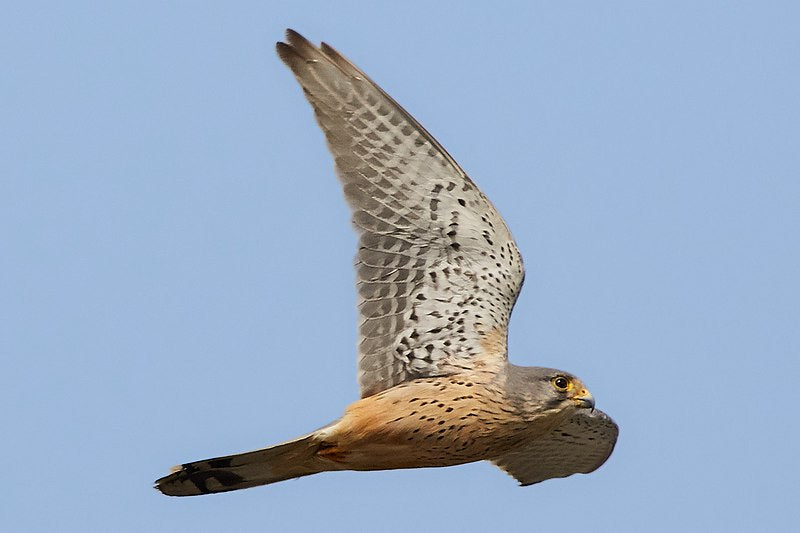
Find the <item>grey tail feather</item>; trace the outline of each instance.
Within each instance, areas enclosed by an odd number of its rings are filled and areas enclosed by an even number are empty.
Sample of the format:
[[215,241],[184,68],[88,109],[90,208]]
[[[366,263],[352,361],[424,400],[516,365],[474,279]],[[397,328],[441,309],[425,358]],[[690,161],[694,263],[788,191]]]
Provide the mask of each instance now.
[[176,496],[188,496],[223,492],[242,489],[309,475],[337,468],[317,455],[321,443],[316,435],[312,434],[301,438],[260,450],[188,463],[176,467],[174,472],[157,480],[154,486],[165,495]]

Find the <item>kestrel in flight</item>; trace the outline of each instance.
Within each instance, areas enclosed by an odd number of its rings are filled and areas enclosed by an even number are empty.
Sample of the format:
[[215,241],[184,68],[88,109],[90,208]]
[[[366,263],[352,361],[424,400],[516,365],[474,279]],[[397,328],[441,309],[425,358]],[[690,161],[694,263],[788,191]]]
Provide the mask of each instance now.
[[524,485],[596,470],[611,454],[619,431],[614,421],[594,407],[594,399],[579,378],[556,369],[516,366],[507,361],[507,326],[524,277],[523,262],[510,232],[497,210],[440,144],[414,118],[348,60],[324,42],[318,48],[293,30],[287,30],[286,41],[277,43],[277,54],[296,76],[328,141],[359,238],[356,266],[359,311],[358,376],[362,398],[350,405],[340,419],[299,439],[256,451],[183,464],[155,484],[166,495],[184,496],[231,491],[328,471],[391,469],[448,466],[488,459]]

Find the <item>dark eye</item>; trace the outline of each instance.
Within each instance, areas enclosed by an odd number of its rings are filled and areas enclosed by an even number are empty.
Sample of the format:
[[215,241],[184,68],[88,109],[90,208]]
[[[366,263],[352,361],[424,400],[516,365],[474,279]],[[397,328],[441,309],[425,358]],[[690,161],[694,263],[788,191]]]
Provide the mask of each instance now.
[[568,379],[562,376],[557,376],[551,380],[554,387],[561,391],[566,391],[569,387],[570,383]]

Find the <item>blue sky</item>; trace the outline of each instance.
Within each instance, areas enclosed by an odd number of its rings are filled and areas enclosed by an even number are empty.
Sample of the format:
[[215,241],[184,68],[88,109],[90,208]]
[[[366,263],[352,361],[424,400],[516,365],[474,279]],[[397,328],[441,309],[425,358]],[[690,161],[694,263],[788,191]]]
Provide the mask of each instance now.
[[[799,8],[792,2],[502,2],[490,8],[454,3],[305,3],[28,2],[5,6],[0,22],[0,329],[4,527],[11,531],[355,531],[447,531],[526,530],[623,531],[764,530],[797,521],[800,425],[794,410],[800,373],[800,148]],[[324,142],[298,86],[272,50],[288,26],[316,41],[325,40],[351,58],[434,134],[489,196],[508,222],[526,261],[527,279],[511,323],[510,355],[515,363],[558,367],[579,375],[622,428],[616,452],[598,472],[523,488],[488,464],[415,471],[326,474],[240,492],[190,499],[166,498],[150,487],[174,463],[253,449],[300,435],[335,419],[357,395],[355,376],[356,313],[352,266],[355,239]]]

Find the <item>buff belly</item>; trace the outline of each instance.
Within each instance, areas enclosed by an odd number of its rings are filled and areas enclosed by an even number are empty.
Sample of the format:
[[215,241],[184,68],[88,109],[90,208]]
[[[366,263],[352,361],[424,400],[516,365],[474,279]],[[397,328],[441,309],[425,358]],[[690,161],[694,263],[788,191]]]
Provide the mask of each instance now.
[[554,425],[557,421],[541,417],[537,419],[524,418],[501,397],[502,389],[491,382],[483,382],[472,376],[457,375],[411,381],[351,404],[339,421],[320,431],[321,444],[318,455],[344,469],[369,470],[448,466],[489,459],[513,449],[533,435],[542,433],[542,425]]

